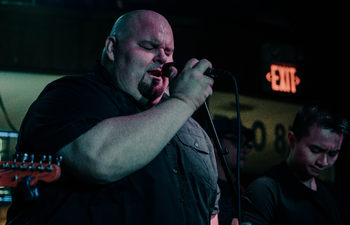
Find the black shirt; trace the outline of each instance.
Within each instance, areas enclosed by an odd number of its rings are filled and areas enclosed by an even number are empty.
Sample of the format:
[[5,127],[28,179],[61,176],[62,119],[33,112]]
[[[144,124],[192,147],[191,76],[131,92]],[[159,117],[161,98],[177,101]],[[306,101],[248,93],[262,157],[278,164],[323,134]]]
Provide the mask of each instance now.
[[[215,209],[217,193],[217,176],[215,158],[210,140],[199,125],[191,117],[159,154],[147,166],[116,182],[106,185],[93,185],[85,183],[71,174],[62,165],[62,176],[58,182],[50,183],[41,183],[39,187],[40,195],[38,199],[28,202],[23,197],[23,193],[17,189],[13,194],[13,203],[8,212],[8,218],[9,224],[105,224],[175,224],[209,224],[211,215],[216,213]],[[94,73],[78,76],[70,76],[59,79],[49,84],[31,106],[22,123],[18,139],[17,151],[38,154],[55,154],[63,147],[83,134],[98,123],[107,118],[134,114],[144,110],[131,96],[118,89],[108,78],[108,72],[98,63],[94,64]]]
[[228,182],[220,179],[218,179],[218,183],[221,193],[220,191],[219,210],[219,225],[231,225],[231,223],[233,219],[237,213],[237,202],[235,202],[233,196],[232,197],[232,192],[229,186]]
[[303,184],[291,171],[285,161],[279,165],[273,167],[263,176],[254,181],[249,185],[244,193],[242,200],[242,204],[246,217],[247,221],[252,223],[252,225],[268,225],[266,224],[291,225],[299,224],[306,225],[346,225],[350,224],[349,218],[349,204],[339,190],[333,185],[324,182],[316,177],[317,191],[312,190]]

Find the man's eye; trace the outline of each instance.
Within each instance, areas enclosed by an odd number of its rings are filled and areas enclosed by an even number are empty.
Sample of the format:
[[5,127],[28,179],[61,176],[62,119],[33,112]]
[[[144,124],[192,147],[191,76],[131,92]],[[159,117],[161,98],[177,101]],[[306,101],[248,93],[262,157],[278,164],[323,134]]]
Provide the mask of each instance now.
[[310,150],[314,153],[318,153],[321,152],[317,149],[311,148]]
[[147,50],[151,50],[155,47],[151,45],[146,43],[147,44],[140,43],[142,44],[139,44],[140,47]]
[[165,52],[166,56],[170,56],[172,53],[172,51],[168,51],[166,50]]
[[337,155],[339,153],[336,151],[332,151],[328,153],[329,155],[333,157]]

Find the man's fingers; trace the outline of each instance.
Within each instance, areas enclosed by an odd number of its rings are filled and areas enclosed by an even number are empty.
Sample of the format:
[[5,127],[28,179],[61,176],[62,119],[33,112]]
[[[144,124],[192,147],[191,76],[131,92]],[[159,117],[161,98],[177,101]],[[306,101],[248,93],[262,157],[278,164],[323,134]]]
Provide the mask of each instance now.
[[237,218],[234,218],[232,221],[231,225],[239,225],[239,222]]
[[212,64],[206,59],[202,59],[192,68],[196,69],[202,73],[204,73],[208,68],[212,68]]
[[170,83],[175,79],[178,74],[179,71],[178,71],[176,67],[171,66],[169,69],[170,71],[169,79],[169,83]]

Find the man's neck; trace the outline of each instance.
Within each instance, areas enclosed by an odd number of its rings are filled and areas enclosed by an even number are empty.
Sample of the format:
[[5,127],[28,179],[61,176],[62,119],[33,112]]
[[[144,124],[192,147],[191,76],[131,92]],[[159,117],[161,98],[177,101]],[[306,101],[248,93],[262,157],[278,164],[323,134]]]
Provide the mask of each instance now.
[[[317,185],[314,177],[306,181],[303,181],[298,178],[304,185],[311,189],[315,191],[317,191]],[[296,174],[295,175],[298,177]]]
[[309,188],[315,191],[317,191],[317,185],[314,177],[313,177],[309,179],[305,179],[297,175],[296,171],[294,170],[292,165],[291,162],[290,158],[287,159],[287,164],[289,168],[290,168],[293,173],[298,179],[302,183]]

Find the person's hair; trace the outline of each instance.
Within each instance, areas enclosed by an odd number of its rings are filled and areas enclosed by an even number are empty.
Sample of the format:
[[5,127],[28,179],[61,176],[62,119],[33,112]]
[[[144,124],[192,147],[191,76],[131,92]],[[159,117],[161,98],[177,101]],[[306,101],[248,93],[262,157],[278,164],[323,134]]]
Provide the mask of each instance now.
[[306,104],[300,108],[296,116],[293,124],[292,131],[299,142],[302,137],[310,136],[310,128],[314,125],[318,126],[324,129],[330,130],[333,132],[343,133],[345,135],[349,135],[349,123],[345,117],[341,114],[338,109],[330,104],[322,101],[316,100],[317,101],[312,101]]

